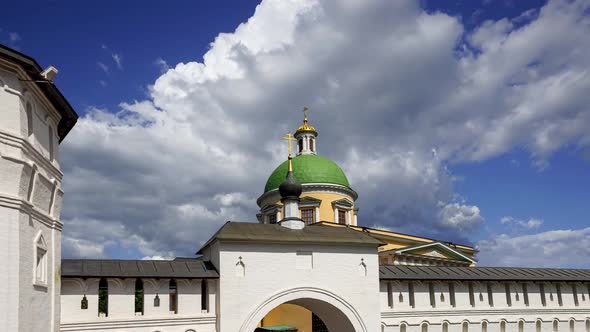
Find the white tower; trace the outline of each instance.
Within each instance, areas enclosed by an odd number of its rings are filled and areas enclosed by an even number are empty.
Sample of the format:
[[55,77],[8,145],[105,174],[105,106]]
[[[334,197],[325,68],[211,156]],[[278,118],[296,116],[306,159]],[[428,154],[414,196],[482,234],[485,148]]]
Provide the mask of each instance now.
[[304,114],[303,126],[302,124],[296,131],[294,136],[297,141],[297,155],[301,155],[310,154],[316,155],[317,153],[316,138],[318,134],[314,127],[308,124],[308,119],[307,114],[308,108],[305,106],[303,110]]
[[77,114],[51,81],[57,72],[53,66],[44,70],[30,57],[0,45],[0,286],[0,331],[59,331],[59,310],[61,247],[61,230],[60,213],[63,195],[61,187],[62,175],[59,165],[59,144],[77,120]]

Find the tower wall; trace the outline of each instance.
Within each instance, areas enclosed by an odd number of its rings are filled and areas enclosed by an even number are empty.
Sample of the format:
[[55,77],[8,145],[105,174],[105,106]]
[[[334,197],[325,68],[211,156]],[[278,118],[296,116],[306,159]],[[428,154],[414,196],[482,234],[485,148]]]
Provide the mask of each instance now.
[[59,302],[57,296],[60,292],[59,267],[61,259],[61,235],[62,225],[59,219],[63,194],[61,188],[62,174],[59,168],[58,141],[57,130],[61,115],[34,83],[19,80],[30,79],[19,65],[0,58],[0,263],[0,282],[3,286],[0,290],[0,331],[59,331]]

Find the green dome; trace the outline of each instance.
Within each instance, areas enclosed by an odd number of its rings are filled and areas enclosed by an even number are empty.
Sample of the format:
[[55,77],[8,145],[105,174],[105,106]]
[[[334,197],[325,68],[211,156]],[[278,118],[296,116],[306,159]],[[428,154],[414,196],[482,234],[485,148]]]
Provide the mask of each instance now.
[[[301,155],[293,158],[293,172],[298,182],[302,184],[311,183],[327,183],[341,185],[350,188],[349,183],[344,173],[338,165],[329,159],[316,155]],[[275,169],[268,179],[265,186],[265,193],[278,188],[280,184],[284,181],[288,170],[288,161],[285,161]]]

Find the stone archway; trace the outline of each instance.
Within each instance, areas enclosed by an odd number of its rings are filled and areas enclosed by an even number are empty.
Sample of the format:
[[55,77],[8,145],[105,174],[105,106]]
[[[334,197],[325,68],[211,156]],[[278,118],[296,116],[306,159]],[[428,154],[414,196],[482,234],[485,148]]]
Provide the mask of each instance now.
[[253,332],[260,321],[274,308],[282,304],[294,304],[305,308],[316,314],[325,324],[329,331],[346,332],[367,332],[367,328],[360,315],[355,308],[346,301],[337,295],[329,291],[322,289],[310,287],[303,287],[286,290],[278,293],[272,296],[260,304],[255,310],[251,312],[246,320],[242,325],[239,332]]

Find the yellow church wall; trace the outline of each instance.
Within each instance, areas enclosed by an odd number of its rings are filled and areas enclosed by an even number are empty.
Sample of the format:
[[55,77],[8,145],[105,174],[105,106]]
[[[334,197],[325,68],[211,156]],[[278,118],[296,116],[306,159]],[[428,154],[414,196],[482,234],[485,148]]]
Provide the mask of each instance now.
[[[321,200],[319,210],[319,220],[316,220],[316,222],[323,221],[331,222],[332,223],[336,223],[336,218],[334,213],[334,209],[332,205],[333,202],[342,199],[346,199],[351,200],[351,198],[345,195],[335,193],[315,192],[304,192],[301,196],[302,200],[305,197],[309,197]],[[356,225],[354,218],[354,213],[352,213],[353,217],[351,221],[352,225]],[[273,204],[280,204],[280,200],[278,200]]]
[[288,325],[297,327],[299,332],[312,332],[312,312],[300,306],[291,304],[282,304],[269,312],[264,318],[262,322],[263,326],[284,325]]
[[[358,231],[367,231],[373,236],[386,244],[379,247],[379,251],[393,250],[422,244],[426,244],[436,242],[436,240],[405,234],[382,230],[373,229],[357,226],[353,226],[352,228]],[[459,250],[462,254],[474,260],[475,254],[475,250],[471,247],[463,245],[455,245],[455,249]],[[427,248],[422,251],[416,253],[425,253],[430,251],[433,249]],[[337,227],[342,226],[337,224],[326,224]],[[453,258],[452,256],[447,258]],[[443,254],[447,257],[445,253]]]
[[[332,205],[332,202],[342,199],[346,199],[351,200],[348,196],[343,195],[334,193],[325,193],[321,192],[321,193],[310,192],[308,193],[304,193],[301,197],[310,197],[318,199],[322,201],[320,205],[320,220],[315,221],[328,221],[333,223],[337,223],[334,213],[334,209]],[[354,223],[354,220],[351,221]]]

